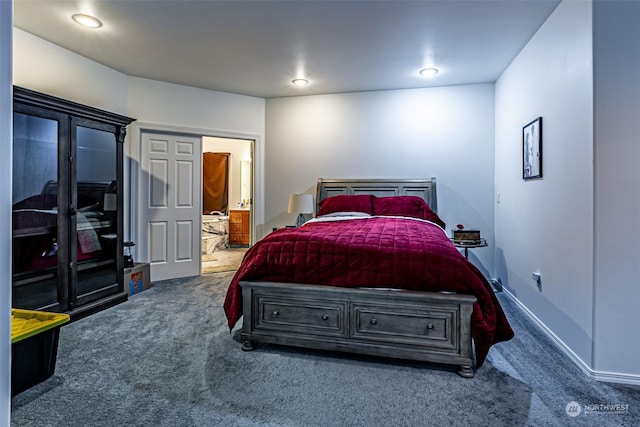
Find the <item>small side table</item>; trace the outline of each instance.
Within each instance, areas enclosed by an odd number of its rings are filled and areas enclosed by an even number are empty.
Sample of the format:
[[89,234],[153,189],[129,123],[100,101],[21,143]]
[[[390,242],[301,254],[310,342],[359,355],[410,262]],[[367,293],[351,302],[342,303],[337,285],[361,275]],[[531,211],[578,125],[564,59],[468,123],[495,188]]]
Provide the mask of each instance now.
[[295,225],[286,225],[283,227],[274,227],[272,228],[272,232],[273,232],[279,229],[284,228],[299,228]]
[[488,246],[486,239],[482,238],[478,241],[458,241],[452,240],[453,244],[458,248],[464,248],[464,255],[468,260],[468,249],[471,248],[475,248],[484,247]]

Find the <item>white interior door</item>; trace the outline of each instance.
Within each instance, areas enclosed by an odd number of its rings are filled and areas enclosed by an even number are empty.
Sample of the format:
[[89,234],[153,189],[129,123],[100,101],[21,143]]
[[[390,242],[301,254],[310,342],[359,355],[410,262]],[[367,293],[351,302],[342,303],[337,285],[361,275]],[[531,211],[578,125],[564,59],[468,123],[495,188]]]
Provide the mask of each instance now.
[[155,281],[181,277],[196,276],[200,274],[201,228],[200,224],[201,186],[201,138],[196,136],[142,131],[141,138],[140,198],[140,223],[139,236],[146,241],[140,246],[142,256],[151,263],[151,280]]

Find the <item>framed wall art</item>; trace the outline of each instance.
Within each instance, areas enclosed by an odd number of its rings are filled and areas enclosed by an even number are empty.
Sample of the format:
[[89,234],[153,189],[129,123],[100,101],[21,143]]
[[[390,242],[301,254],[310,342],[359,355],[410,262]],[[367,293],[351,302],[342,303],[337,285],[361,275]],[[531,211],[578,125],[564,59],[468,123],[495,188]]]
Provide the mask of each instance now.
[[526,125],[522,128],[522,138],[523,154],[522,175],[524,180],[542,178],[542,117],[538,117]]

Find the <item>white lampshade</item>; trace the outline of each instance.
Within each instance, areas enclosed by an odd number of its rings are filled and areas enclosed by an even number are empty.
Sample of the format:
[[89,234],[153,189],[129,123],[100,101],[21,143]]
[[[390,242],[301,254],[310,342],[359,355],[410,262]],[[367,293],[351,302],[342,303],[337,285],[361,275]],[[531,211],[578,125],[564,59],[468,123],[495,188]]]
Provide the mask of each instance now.
[[308,214],[313,213],[313,196],[310,194],[290,194],[289,198],[288,209],[288,213],[297,213]]

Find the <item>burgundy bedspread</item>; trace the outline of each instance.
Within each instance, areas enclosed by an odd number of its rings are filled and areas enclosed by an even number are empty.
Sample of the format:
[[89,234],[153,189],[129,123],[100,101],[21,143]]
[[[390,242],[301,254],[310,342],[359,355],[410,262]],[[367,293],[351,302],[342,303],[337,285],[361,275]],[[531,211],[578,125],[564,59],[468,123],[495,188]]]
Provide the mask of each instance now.
[[306,223],[303,227],[281,229],[271,233],[248,250],[229,287],[224,305],[229,327],[233,328],[242,315],[241,280],[257,280],[355,287],[389,287],[425,291],[450,291],[473,295],[477,298],[472,315],[472,335],[475,347],[477,368],[481,366],[492,344],[512,339],[513,332],[498,301],[484,276],[453,245],[442,228],[427,221],[394,217],[371,217],[339,221]]

